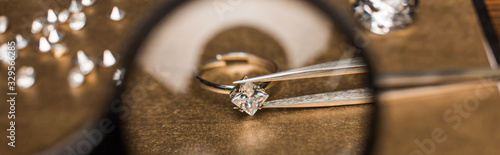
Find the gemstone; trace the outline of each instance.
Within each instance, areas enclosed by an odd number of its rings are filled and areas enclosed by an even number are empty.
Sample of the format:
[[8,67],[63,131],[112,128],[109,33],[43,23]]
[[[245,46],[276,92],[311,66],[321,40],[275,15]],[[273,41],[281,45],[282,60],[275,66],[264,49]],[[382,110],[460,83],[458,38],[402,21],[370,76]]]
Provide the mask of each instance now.
[[35,19],[32,24],[31,32],[33,33],[37,33],[41,31],[44,27],[46,20],[43,18],[37,18],[39,19]]
[[68,49],[66,45],[64,44],[57,43],[59,44],[54,44],[52,45],[52,49],[53,55],[57,58],[59,58],[67,54],[68,54]]
[[83,8],[83,7],[80,1],[72,0],[68,8],[68,12],[69,11],[73,13],[79,13]]
[[114,73],[112,78],[115,84],[115,86],[118,86],[122,84],[123,83],[123,79],[125,74],[125,69],[123,68],[119,69],[117,69]]
[[8,25],[8,18],[5,16],[0,16],[0,34],[4,33],[7,29]]
[[62,10],[60,13],[59,11],[58,19],[60,23],[64,23],[68,20],[70,13],[67,9]]
[[[0,46],[0,60],[2,60],[4,64],[9,64],[10,61],[14,61],[10,59],[12,56],[13,55],[9,55],[9,45],[6,43],[5,43]],[[14,59],[15,61],[18,57],[17,52],[17,50],[14,50]]]
[[55,43],[59,42],[62,38],[63,37],[63,33],[57,30],[58,29],[55,29],[51,30],[48,37],[48,41],[51,43]]
[[91,72],[94,67],[94,63],[93,62],[90,58],[84,51],[80,50],[77,53],[76,58],[75,56],[74,60],[82,74],[86,75]]
[[418,0],[357,0],[353,5],[354,15],[361,23],[364,27],[368,29],[372,32],[378,34],[385,34],[395,30],[400,29],[405,27],[409,24],[413,22],[413,17]]
[[78,12],[80,13],[75,13],[70,16],[69,21],[70,28],[74,30],[79,30],[83,28],[85,26],[86,22],[86,17],[84,13],[82,12]]
[[125,12],[117,7],[118,6],[114,6],[109,16],[111,20],[118,21],[124,18],[125,14]]
[[[235,104],[241,111],[243,111],[252,116],[261,108],[264,102],[269,96],[264,90],[264,89],[259,86],[254,84],[251,82],[246,82],[246,83],[238,85],[236,85],[234,90],[231,92],[230,97],[232,98],[231,102]],[[247,79],[248,77],[246,76],[242,79]]]
[[94,4],[96,1],[97,0],[83,0],[81,1],[82,5],[86,6],[90,6]]
[[49,9],[47,13],[47,21],[50,23],[54,23],[58,21],[58,18],[56,13],[51,9]]
[[100,58],[99,61],[100,59],[100,64],[104,67],[109,67],[114,65],[115,63],[116,65],[116,58],[111,51],[107,50],[105,50],[103,54]]
[[15,38],[16,42],[16,45],[17,49],[25,49],[23,48],[27,47],[29,41],[24,37],[20,34],[17,34]]
[[77,68],[72,68],[74,69],[71,69],[69,74],[68,81],[69,85],[74,88],[76,88],[80,86],[81,86],[85,79],[85,75]]
[[21,87],[22,88],[30,88],[35,82],[35,80],[36,76],[34,68],[30,66],[22,66],[24,67],[20,67],[17,71],[17,86]]
[[54,24],[46,24],[45,27],[43,27],[42,31],[43,35],[47,37],[47,35],[48,37],[51,31],[56,29],[56,25]]
[[48,40],[44,37],[40,37],[39,42],[39,48],[40,52],[46,53],[47,52],[51,49],[51,46]]

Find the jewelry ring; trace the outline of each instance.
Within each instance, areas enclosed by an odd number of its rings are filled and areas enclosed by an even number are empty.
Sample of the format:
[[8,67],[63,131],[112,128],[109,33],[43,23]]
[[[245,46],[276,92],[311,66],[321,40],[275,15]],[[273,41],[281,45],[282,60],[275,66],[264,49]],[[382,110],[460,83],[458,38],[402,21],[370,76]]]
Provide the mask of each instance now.
[[[227,85],[214,83],[204,79],[201,76],[211,70],[222,67],[225,67],[231,64],[240,63],[244,63],[261,67],[273,73],[278,71],[277,65],[272,61],[268,59],[252,54],[244,52],[229,52],[231,53],[220,54],[216,55],[216,60],[203,65],[199,68],[195,74],[196,79],[201,83],[203,88],[215,92],[225,94],[229,94],[231,98],[231,102],[236,105],[239,110],[248,114],[252,116],[262,107],[264,102],[269,96],[264,89],[269,87],[270,82],[261,82],[255,84],[251,82],[247,82],[243,84],[233,85]],[[249,77],[245,76],[242,78],[245,79]]]

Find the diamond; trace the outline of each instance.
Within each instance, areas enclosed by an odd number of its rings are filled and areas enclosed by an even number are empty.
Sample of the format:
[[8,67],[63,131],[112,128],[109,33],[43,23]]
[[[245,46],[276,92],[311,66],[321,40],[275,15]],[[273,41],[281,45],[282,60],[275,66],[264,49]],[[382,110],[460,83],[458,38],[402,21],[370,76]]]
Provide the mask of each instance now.
[[110,17],[111,20],[118,21],[124,18],[125,14],[125,12],[117,7],[118,6],[114,6],[111,12],[109,17]]
[[42,32],[44,36],[49,36],[49,35],[51,31],[56,29],[56,25],[54,24],[47,24],[47,26],[46,24],[44,28],[43,26]]
[[68,8],[68,12],[69,11],[73,13],[77,13],[80,12],[83,8],[83,7],[80,1],[72,0]]
[[113,78],[112,78],[115,84],[115,86],[118,86],[122,84],[125,73],[125,69],[123,68],[119,69],[117,69],[113,75]]
[[85,75],[77,68],[72,68],[74,69],[71,69],[69,74],[68,81],[69,85],[74,88],[76,88],[80,86],[81,86],[85,79]]
[[23,66],[17,70],[17,77],[18,75],[17,82],[17,86],[18,86],[22,88],[29,88],[35,83],[35,79],[36,77],[34,68],[30,66]]
[[[9,64],[11,60],[12,61],[14,61],[10,58],[12,58],[12,55],[9,55],[9,47],[8,43],[5,43],[0,46],[0,60],[2,60],[5,64]],[[14,59],[15,61],[18,57],[17,50],[14,50]]]
[[46,20],[43,18],[37,18],[39,19],[35,19],[32,24],[31,32],[33,33],[37,33],[41,31],[44,27]]
[[52,47],[52,51],[55,57],[58,58],[59,58],[67,54],[68,54],[68,49],[66,45],[62,44],[53,44]]
[[59,11],[58,19],[60,23],[64,23],[68,20],[70,13],[67,9],[62,10],[60,13]]
[[93,5],[96,1],[97,0],[82,0],[81,3],[85,6],[89,6]]
[[368,29],[372,32],[378,34],[385,34],[395,30],[400,29],[405,27],[413,21],[413,17],[418,0],[355,0],[357,1],[353,4],[354,16],[359,19],[364,27]]
[[91,72],[94,67],[94,63],[93,62],[87,54],[81,50],[79,50],[74,60],[78,66],[78,67],[82,74],[86,75]]
[[47,52],[51,49],[51,46],[47,39],[45,37],[41,37],[39,41],[39,48],[40,52],[46,53]]
[[48,37],[48,41],[51,43],[55,43],[59,42],[62,38],[63,37],[63,33],[57,30],[58,29],[55,29],[51,30]]
[[86,22],[86,17],[84,13],[82,12],[78,13],[75,13],[70,16],[69,21],[70,28],[74,30],[79,30],[83,28],[85,26]]
[[100,64],[104,67],[109,67],[114,65],[115,63],[116,65],[116,59],[112,52],[109,50],[105,50],[103,54],[100,58]]
[[49,9],[47,13],[47,21],[50,23],[54,23],[58,21],[58,18],[56,13],[51,9]]
[[4,33],[7,29],[8,25],[8,18],[5,16],[0,16],[0,34]]
[[27,47],[29,41],[24,37],[20,34],[17,34],[15,38],[16,42],[16,45],[17,49],[25,49],[23,48]]
[[[252,116],[261,108],[264,102],[269,96],[264,90],[264,89],[259,86],[254,84],[251,82],[247,82],[247,83],[240,85],[235,86],[235,89],[231,92],[230,97],[232,98],[231,102],[235,104],[241,111],[243,111]],[[246,76],[242,79],[247,79],[248,77]]]

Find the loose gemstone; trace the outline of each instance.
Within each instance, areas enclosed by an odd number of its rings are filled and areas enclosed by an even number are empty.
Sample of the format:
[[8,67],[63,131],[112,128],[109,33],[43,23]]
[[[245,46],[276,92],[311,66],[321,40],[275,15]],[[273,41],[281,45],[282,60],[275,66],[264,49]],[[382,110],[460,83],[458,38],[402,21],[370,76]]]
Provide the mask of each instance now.
[[86,75],[91,72],[94,67],[94,63],[86,53],[81,50],[79,50],[76,55],[75,59],[74,59],[78,67],[82,74]]
[[[9,47],[8,43],[5,43],[0,46],[0,60],[4,62],[2,63],[9,64],[10,61],[12,61],[14,60],[11,60],[12,56],[13,55],[9,55]],[[15,61],[18,57],[17,50],[14,50],[14,59]]]
[[[250,115],[253,116],[259,108],[261,108],[264,102],[269,96],[264,90],[264,89],[259,86],[252,83],[252,82],[248,82],[246,83],[241,85],[237,85],[230,95],[232,98],[231,102],[233,102],[240,110],[245,112]],[[243,79],[247,79],[246,75]]]
[[40,52],[46,53],[47,52],[51,49],[51,46],[48,40],[44,37],[40,37],[39,42],[39,48]]
[[118,21],[124,18],[125,14],[125,12],[117,7],[118,6],[114,6],[109,16],[111,20]]
[[57,43],[59,44],[54,44],[52,45],[52,49],[53,55],[57,58],[59,58],[67,54],[68,54],[68,49],[66,45],[64,44]]
[[56,13],[51,9],[49,9],[47,13],[47,21],[50,23],[54,23],[58,21],[58,18]]
[[125,69],[123,68],[119,69],[117,69],[113,75],[113,78],[112,78],[115,84],[115,86],[119,86],[123,83],[123,79],[125,74]]
[[56,25],[54,24],[46,24],[45,27],[43,27],[42,31],[43,35],[47,37],[48,36],[49,36],[51,31],[56,29]]
[[35,19],[32,24],[31,32],[33,33],[37,33],[41,31],[45,26],[45,21],[47,21],[43,18],[37,18],[39,19]]
[[23,66],[17,70],[17,86],[21,87],[22,88],[30,88],[35,82],[36,75],[35,72],[34,68],[30,66]]
[[80,13],[75,13],[70,16],[69,21],[70,28],[74,30],[79,30],[83,28],[85,26],[86,22],[86,17],[84,13],[82,12],[78,12]]
[[57,30],[58,29],[55,29],[51,30],[49,34],[48,39],[50,43],[55,43],[59,42],[62,38],[63,37],[63,33]]
[[8,18],[5,16],[0,16],[0,34],[4,33],[7,29],[8,25]]
[[103,54],[100,58],[100,64],[104,67],[109,67],[114,65],[115,63],[116,65],[116,58],[111,51],[107,50],[105,50]]
[[70,12],[66,9],[65,9],[61,11],[58,16],[58,19],[60,23],[65,23],[68,19],[70,15]]
[[74,88],[76,88],[80,86],[81,86],[85,79],[85,75],[82,73],[81,72],[78,68],[75,68],[71,69],[69,74],[68,81],[69,85]]
[[362,25],[374,33],[379,34],[385,34],[395,30],[400,29],[405,27],[413,21],[413,17],[418,0],[355,0],[357,1],[353,4],[354,16],[361,21]]
[[16,38],[16,45],[17,49],[25,49],[23,48],[27,47],[29,41],[24,37],[20,34],[17,34],[15,38]]
[[79,13],[83,8],[83,7],[80,1],[72,0],[68,8],[68,12],[69,11],[73,13]]
[[82,0],[81,4],[82,2],[82,5],[86,6],[90,6],[94,4],[96,1],[97,0]]

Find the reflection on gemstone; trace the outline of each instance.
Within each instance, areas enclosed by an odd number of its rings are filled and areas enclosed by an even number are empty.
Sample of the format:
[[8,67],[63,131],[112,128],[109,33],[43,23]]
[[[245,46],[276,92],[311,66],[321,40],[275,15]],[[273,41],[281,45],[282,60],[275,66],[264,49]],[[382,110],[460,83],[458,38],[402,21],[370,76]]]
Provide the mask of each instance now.
[[[231,102],[232,102],[241,110],[252,116],[254,115],[259,108],[261,108],[264,102],[269,96],[260,86],[256,85],[251,82],[247,82],[247,83],[241,85],[237,85],[235,89],[231,92],[230,97],[232,98]],[[247,79],[246,75],[243,79]]]
[[108,67],[113,66],[116,62],[116,58],[111,51],[107,50],[105,50],[103,54],[100,58],[100,64],[104,67]]
[[113,78],[112,78],[115,84],[115,86],[119,86],[123,83],[123,79],[125,74],[125,69],[123,68],[119,69],[117,69],[113,75]]
[[81,50],[79,50],[74,60],[82,74],[86,75],[91,72],[94,67],[94,63],[93,62],[87,54]]
[[413,21],[413,16],[415,12],[415,8],[418,0],[355,0],[357,1],[353,4],[354,16],[361,21],[362,25],[374,33],[379,34],[385,34],[391,31],[403,28],[409,24]]
[[52,49],[53,55],[57,58],[59,58],[67,54],[68,53],[68,49],[66,45],[64,44],[54,44],[52,45]]
[[74,68],[70,70],[69,76],[68,78],[68,82],[71,87],[76,88],[80,86],[81,86],[85,79],[85,77],[83,73],[81,73],[81,72],[78,68]]
[[68,20],[70,13],[67,9],[65,9],[61,11],[58,16],[58,19],[60,23],[64,23]]
[[68,8],[68,12],[69,11],[73,13],[77,13],[80,12],[83,8],[83,7],[80,1],[72,0]]
[[81,1],[82,5],[86,6],[90,6],[94,4],[96,1],[97,0],[83,0]]
[[0,16],[0,34],[4,33],[7,29],[8,25],[8,18],[5,16]]
[[75,13],[70,16],[69,20],[70,28],[74,30],[79,30],[83,28],[85,26],[86,22],[86,17],[84,13],[82,12],[78,12],[80,13]]
[[20,67],[17,71],[17,86],[21,87],[22,88],[30,88],[35,82],[35,80],[36,76],[34,68],[30,66],[22,66],[24,67]]
[[111,20],[118,21],[124,18],[125,14],[125,12],[117,7],[118,6],[114,6],[109,16]]
[[47,39],[44,37],[40,37],[39,42],[39,51],[44,53],[49,51],[51,48],[51,46]]
[[39,19],[35,19],[32,24],[31,31],[33,33],[37,33],[41,31],[45,24],[45,19],[43,18],[37,18]]
[[50,43],[56,43],[60,41],[63,36],[63,33],[57,30],[58,29],[54,29],[52,30],[51,30],[49,34],[48,39]]
[[58,18],[56,13],[51,9],[49,9],[47,13],[47,21],[51,23],[54,23],[58,21]]
[[29,41],[24,37],[20,34],[17,34],[15,38],[16,42],[16,45],[17,49],[23,49],[27,46]]

